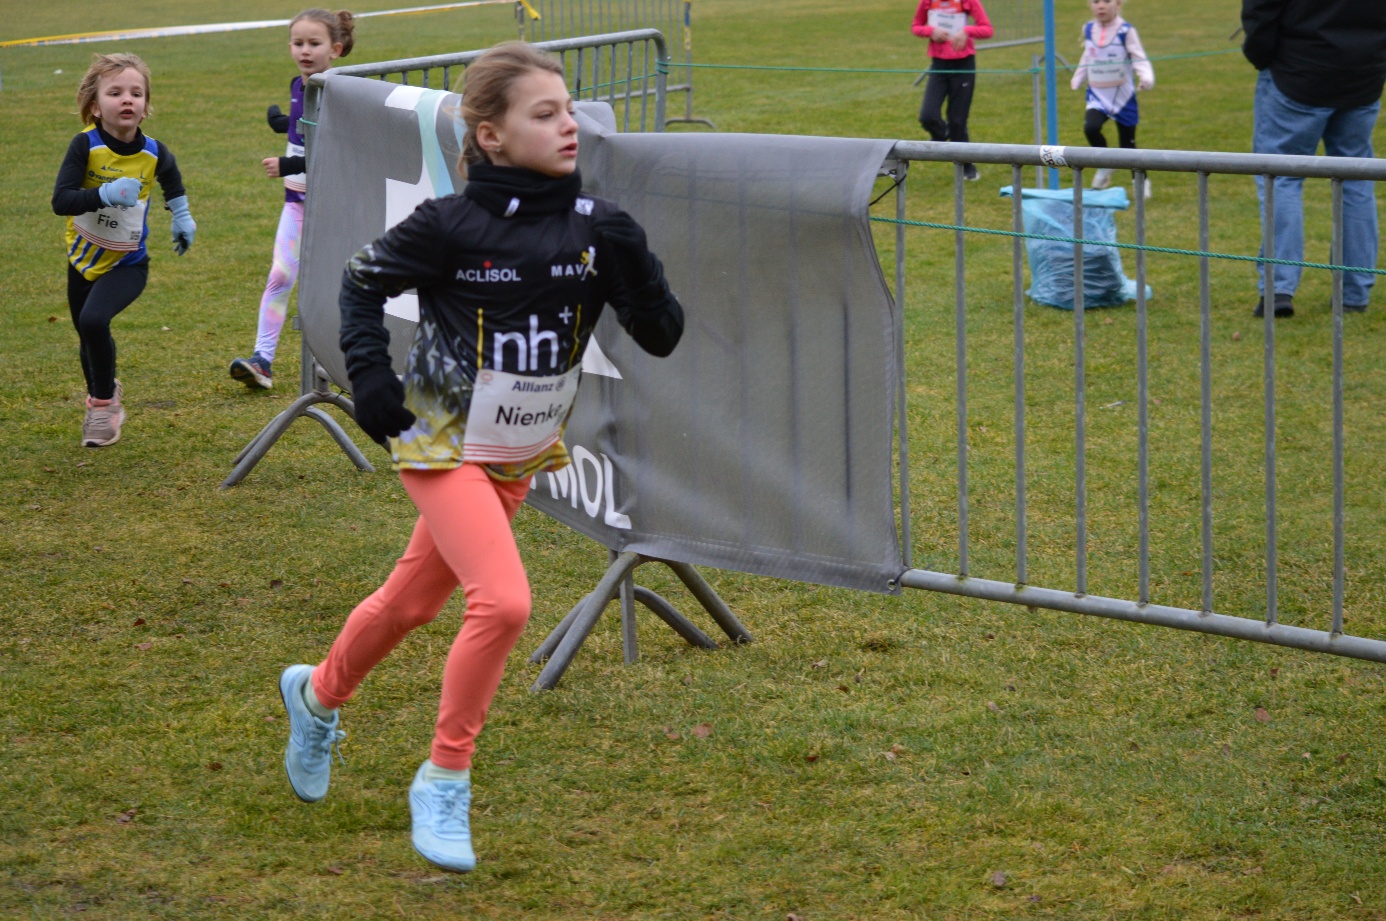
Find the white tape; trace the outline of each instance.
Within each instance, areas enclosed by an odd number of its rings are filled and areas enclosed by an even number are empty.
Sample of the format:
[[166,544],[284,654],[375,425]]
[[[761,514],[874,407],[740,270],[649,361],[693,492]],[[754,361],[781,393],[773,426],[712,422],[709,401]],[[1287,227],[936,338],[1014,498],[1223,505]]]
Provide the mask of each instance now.
[[589,340],[583,355],[581,368],[584,374],[593,374],[613,378],[619,380],[624,378],[614,364],[603,352],[596,337],[592,336]]
[[384,103],[385,107],[409,110],[414,110],[418,102],[428,90],[422,87],[400,85],[395,88],[386,99]]
[[1064,154],[1065,147],[1061,146],[1055,146],[1045,145],[1040,147],[1040,158],[1043,164],[1049,167],[1061,168],[1067,166]]
[[[290,23],[289,19],[264,20],[154,28],[135,30],[83,33],[36,38],[0,41],[0,47],[26,47],[74,44],[108,41],[198,35],[286,26]],[[372,12],[358,13],[354,18],[433,12],[479,6],[509,3],[513,0],[468,0],[468,1]]]

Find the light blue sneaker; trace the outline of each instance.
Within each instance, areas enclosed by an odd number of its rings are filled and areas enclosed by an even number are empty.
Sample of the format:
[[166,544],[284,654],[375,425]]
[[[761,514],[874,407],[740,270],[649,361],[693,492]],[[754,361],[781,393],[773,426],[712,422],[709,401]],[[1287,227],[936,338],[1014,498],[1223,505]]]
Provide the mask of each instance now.
[[334,709],[330,720],[320,719],[309,710],[302,694],[314,667],[304,664],[287,667],[280,677],[279,688],[288,715],[290,735],[285,756],[285,768],[294,793],[304,802],[317,802],[325,797],[329,787],[332,752],[347,733],[338,729],[339,715]]
[[471,872],[475,867],[476,861],[471,842],[469,815],[471,789],[470,780],[457,782],[431,781],[425,778],[432,761],[425,761],[416,773],[409,792],[412,822],[412,842],[415,849],[425,858],[441,868],[457,872]]

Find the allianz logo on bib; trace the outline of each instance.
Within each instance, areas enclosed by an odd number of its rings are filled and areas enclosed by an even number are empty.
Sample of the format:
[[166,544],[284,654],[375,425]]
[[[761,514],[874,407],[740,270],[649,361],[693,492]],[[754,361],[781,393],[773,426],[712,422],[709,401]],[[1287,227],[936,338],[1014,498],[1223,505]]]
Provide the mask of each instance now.
[[519,380],[514,382],[511,387],[511,392],[540,393],[554,393],[563,392],[568,378],[560,376],[552,379],[534,380]]
[[523,281],[515,268],[501,268],[493,267],[491,261],[487,259],[480,268],[467,268],[459,269],[456,276],[456,280],[475,282],[518,282]]

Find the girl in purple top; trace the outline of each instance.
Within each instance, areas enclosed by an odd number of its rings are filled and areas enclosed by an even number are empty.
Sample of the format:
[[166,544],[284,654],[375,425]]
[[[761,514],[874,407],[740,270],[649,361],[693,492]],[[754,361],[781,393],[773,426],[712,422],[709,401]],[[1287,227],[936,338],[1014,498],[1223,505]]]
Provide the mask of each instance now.
[[335,13],[315,7],[301,12],[290,22],[290,52],[301,73],[290,84],[291,109],[286,117],[277,105],[270,105],[266,117],[273,131],[289,135],[285,156],[268,158],[262,161],[267,176],[284,180],[285,202],[276,234],[272,266],[260,305],[255,347],[251,359],[237,358],[230,364],[230,376],[252,389],[269,390],[272,386],[272,363],[286,315],[289,295],[297,279],[306,187],[304,145],[298,124],[302,115],[305,80],[328,69],[337,58],[347,55],[353,47],[354,16],[344,10]]

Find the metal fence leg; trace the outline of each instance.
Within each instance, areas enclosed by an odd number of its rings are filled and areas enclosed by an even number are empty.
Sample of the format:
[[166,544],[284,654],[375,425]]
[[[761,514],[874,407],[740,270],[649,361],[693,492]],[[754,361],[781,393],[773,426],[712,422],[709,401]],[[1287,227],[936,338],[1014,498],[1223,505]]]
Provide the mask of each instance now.
[[535,691],[552,689],[559,681],[606,606],[618,593],[620,584],[641,561],[640,556],[632,551],[620,555],[608,570],[591,594],[570,614],[572,618],[556,648],[532,687]]
[[233,471],[220,485],[220,489],[227,489],[240,483],[267,453],[296,419],[306,417],[318,421],[357,468],[372,473],[374,468],[333,417],[314,407],[321,402],[334,405],[351,415],[354,411],[353,403],[345,397],[330,390],[331,383],[309,349],[305,340],[302,346],[303,369],[300,376],[300,396],[288,407],[267,424],[235,457]]
[[343,451],[353,462],[357,468],[367,472],[373,471],[373,467],[335,419],[320,409],[312,407],[304,410],[303,415],[319,422]]
[[224,489],[237,485],[252,470],[296,419],[304,416],[315,419],[321,423],[358,469],[371,473],[374,468],[336,422],[325,413],[312,407],[317,403],[336,403],[327,395],[320,393],[309,393],[300,397],[266,426],[247,445],[236,458],[236,464],[230,475],[219,486]]
[[528,659],[532,664],[538,664],[551,656],[583,608],[591,598],[590,594],[581,599],[565,616]]
[[623,662],[628,665],[636,663],[639,658],[635,616],[634,582],[632,576],[628,574],[619,585],[623,655]]
[[663,560],[685,585],[728,637],[738,644],[752,642],[753,638],[715,591],[690,564]]
[[632,572],[646,562],[658,562],[669,566],[719,626],[737,643],[751,642],[752,637],[710,585],[688,564],[645,557],[633,552],[614,555],[610,566],[594,590],[570,610],[529,658],[533,664],[548,660],[531,689],[537,691],[553,689],[611,600],[621,599],[623,652],[626,665],[638,660],[635,632],[634,606],[637,602],[645,606],[692,646],[705,649],[716,649],[721,647],[656,592],[634,584]]
[[640,586],[634,586],[634,600],[643,605],[667,624],[690,644],[705,649],[717,649],[721,646],[709,637],[695,625],[674,608],[668,601],[650,589]]

